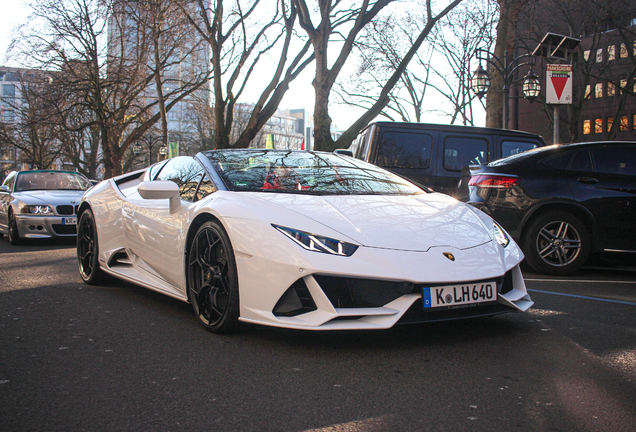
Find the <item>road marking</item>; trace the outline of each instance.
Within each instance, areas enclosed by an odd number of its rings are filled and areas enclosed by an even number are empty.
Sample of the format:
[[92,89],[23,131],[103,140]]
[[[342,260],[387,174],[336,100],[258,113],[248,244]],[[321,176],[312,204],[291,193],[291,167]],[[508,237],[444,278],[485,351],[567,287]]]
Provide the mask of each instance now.
[[528,278],[524,278],[525,281],[551,282],[558,282],[581,283],[603,283],[608,284],[606,283],[627,284],[636,284],[636,281],[619,281],[597,280],[582,280],[548,279]]
[[528,292],[535,292],[539,293],[550,294],[560,296],[570,297],[589,300],[595,300],[597,301],[613,303],[627,305],[636,306],[636,303],[632,302],[621,301],[608,299],[599,298],[593,297],[562,293],[531,289],[527,289]]

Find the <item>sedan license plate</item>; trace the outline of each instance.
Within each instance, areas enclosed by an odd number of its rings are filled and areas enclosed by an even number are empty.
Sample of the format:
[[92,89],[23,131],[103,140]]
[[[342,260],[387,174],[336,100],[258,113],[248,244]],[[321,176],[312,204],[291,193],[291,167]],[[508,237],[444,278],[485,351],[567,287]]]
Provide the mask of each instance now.
[[481,303],[494,303],[497,299],[497,286],[496,282],[491,281],[489,282],[483,282],[459,285],[455,285],[434,287],[423,287],[423,305],[425,309],[443,307],[448,307],[452,308],[473,305]]
[[62,218],[62,225],[77,225],[77,218]]

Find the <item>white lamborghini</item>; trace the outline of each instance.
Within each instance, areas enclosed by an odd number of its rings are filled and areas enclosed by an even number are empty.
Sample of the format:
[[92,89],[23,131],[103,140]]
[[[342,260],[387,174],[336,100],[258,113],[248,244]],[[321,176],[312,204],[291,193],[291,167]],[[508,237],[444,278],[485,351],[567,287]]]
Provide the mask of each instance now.
[[524,255],[502,228],[487,215],[448,196],[424,189],[373,165],[343,155],[303,151],[250,149],[201,152],[194,157],[178,157],[100,183],[85,194],[79,209],[77,252],[80,275],[87,284],[98,284],[110,275],[191,303],[202,325],[212,332],[229,332],[246,323],[310,330],[382,329],[398,324],[475,317],[527,309],[532,306],[519,266]]

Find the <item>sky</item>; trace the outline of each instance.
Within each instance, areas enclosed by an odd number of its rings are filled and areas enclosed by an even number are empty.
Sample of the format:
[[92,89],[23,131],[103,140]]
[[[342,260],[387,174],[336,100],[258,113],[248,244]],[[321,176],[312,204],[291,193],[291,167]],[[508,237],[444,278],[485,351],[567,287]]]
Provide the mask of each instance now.
[[[19,66],[7,60],[6,53],[11,37],[11,33],[17,25],[26,20],[28,13],[28,9],[21,0],[0,0],[0,66]],[[291,83],[290,87],[279,107],[281,109],[304,109],[310,113],[313,113],[314,99],[314,92],[311,82],[314,71],[314,64],[308,66],[301,76]],[[340,130],[346,130],[362,113],[361,109],[333,104],[330,107],[330,113],[334,127]],[[425,122],[438,123],[449,123],[447,118],[435,116],[427,117]],[[255,101],[244,100],[249,103]]]

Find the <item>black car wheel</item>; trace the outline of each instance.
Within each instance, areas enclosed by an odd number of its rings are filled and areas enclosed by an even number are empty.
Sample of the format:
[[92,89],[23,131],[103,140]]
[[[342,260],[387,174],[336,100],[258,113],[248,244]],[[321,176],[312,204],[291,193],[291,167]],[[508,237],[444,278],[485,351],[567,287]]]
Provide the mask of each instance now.
[[106,279],[106,275],[100,267],[98,260],[98,241],[93,212],[89,208],[81,213],[77,228],[77,256],[80,276],[87,284],[96,285],[103,283]]
[[8,219],[8,234],[9,242],[13,245],[18,245],[23,244],[23,239],[20,237],[18,229],[16,220],[12,212],[9,212]]
[[220,333],[226,333],[238,329],[240,325],[239,317],[238,279],[233,250],[229,238],[221,225],[216,222],[208,221],[199,228],[191,245],[188,257],[187,275],[189,295],[195,313],[204,327],[211,332]]
[[522,241],[522,245],[528,264],[537,272],[549,275],[566,275],[571,274],[580,268],[587,259],[590,251],[590,236],[584,223],[576,217],[566,212],[557,211],[543,214],[534,220],[528,227]]

